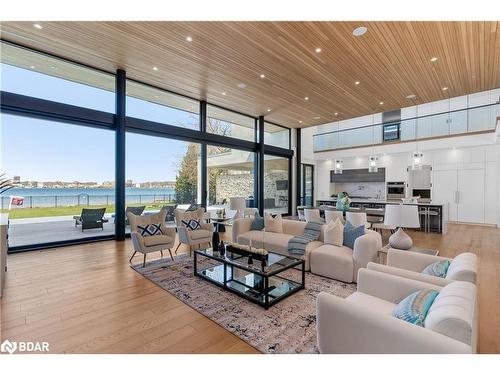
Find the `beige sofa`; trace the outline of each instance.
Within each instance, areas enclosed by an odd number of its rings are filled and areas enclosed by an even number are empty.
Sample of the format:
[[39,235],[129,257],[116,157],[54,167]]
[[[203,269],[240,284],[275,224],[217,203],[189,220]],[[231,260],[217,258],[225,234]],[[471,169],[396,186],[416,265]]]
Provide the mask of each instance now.
[[[477,341],[477,305],[476,288],[474,284],[462,281],[455,281],[443,287],[368,269],[360,269],[358,278],[357,291],[345,299],[323,292],[317,296],[317,326],[318,346],[321,353],[357,354],[373,354],[377,353],[396,354],[404,353],[413,354],[462,353],[475,353]],[[439,292],[426,317],[423,328],[391,316],[395,305],[412,293],[423,289],[432,289]]]
[[[305,269],[319,275],[347,282],[356,281],[358,268],[366,267],[368,262],[377,260],[377,252],[382,246],[381,235],[368,229],[364,235],[356,239],[353,249],[343,246],[336,246],[324,243],[324,232],[325,226],[323,224],[319,240],[308,243],[305,254],[301,257],[305,260]],[[253,247],[262,247],[270,251],[285,255],[294,256],[288,253],[288,241],[294,236],[303,234],[306,224],[305,222],[283,219],[282,224],[283,233],[276,233],[251,230],[252,218],[235,219],[232,232],[232,241],[246,246],[251,243]]]
[[[477,278],[477,257],[474,253],[466,252],[459,254],[454,259],[418,253],[409,251],[393,249],[388,250],[387,265],[372,263],[367,264],[367,268],[404,277],[429,283],[441,286],[444,286],[454,281],[467,281],[476,284]],[[422,274],[424,268],[433,263],[445,260],[449,260],[450,264],[445,278]]]

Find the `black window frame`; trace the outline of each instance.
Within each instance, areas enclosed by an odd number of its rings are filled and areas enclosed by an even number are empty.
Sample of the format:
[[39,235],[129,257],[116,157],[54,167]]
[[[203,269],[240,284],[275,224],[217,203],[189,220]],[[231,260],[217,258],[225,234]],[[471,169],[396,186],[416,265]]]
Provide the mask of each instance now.
[[[201,144],[202,205],[206,208],[207,192],[207,160],[206,149],[207,145],[222,146],[254,153],[254,189],[257,207],[263,210],[263,189],[264,155],[270,155],[288,158],[288,179],[289,183],[288,212],[284,215],[291,215],[292,207],[292,194],[294,182],[292,178],[292,160],[294,153],[291,149],[291,128],[266,120],[263,116],[257,117],[162,88],[151,84],[127,77],[125,71],[121,69],[111,72],[16,43],[1,38],[0,42],[52,57],[86,68],[113,75],[117,81],[115,89],[115,114],[91,109],[8,92],[0,91],[0,112],[9,114],[84,126],[111,130],[115,132],[116,198],[117,221],[114,236],[104,236],[37,244],[8,249],[9,253],[21,251],[36,250],[113,239],[120,241],[131,235],[124,233],[125,229],[124,212],[118,213],[118,207],[125,208],[125,136],[127,132],[193,142]],[[199,122],[200,126],[197,130],[126,116],[126,84],[127,80],[200,102]],[[206,129],[207,113],[206,108],[207,104],[251,118],[255,119],[255,139],[250,141],[208,133]],[[283,128],[288,130],[288,149],[264,144],[264,122]]]

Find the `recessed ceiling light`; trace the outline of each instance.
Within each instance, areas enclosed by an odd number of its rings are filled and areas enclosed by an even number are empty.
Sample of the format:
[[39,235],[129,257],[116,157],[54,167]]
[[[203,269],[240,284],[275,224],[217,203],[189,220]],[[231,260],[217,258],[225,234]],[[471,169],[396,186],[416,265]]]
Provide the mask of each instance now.
[[439,59],[437,57],[433,57],[429,60],[432,62],[435,62]]
[[363,35],[367,32],[367,28],[363,26],[361,26],[356,28],[355,28],[352,33],[353,35],[358,37]]
[[158,69],[159,68],[155,66],[154,65],[153,70],[157,71]]
[[301,120],[298,121],[300,125],[301,124],[304,122]]
[[54,66],[49,67],[54,70],[58,70],[58,67]]
[[305,98],[304,96],[304,100],[308,101],[309,99],[310,98],[306,96]]
[[32,69],[34,69],[36,67],[32,65],[32,66],[29,67]]
[[414,94],[409,94],[411,95],[407,95],[406,98],[408,99],[412,99],[416,98],[416,95]]
[[226,92],[222,92],[222,95],[225,96],[226,94]]
[[378,104],[383,105],[385,103],[382,101]]
[[34,26],[34,27],[38,29],[42,29],[43,28],[40,24],[36,23],[32,25]]
[[320,48],[316,48],[315,51],[317,53],[319,53],[323,50]]
[[316,120],[320,119],[320,116],[316,116],[314,117],[312,118]]
[[448,90],[448,87],[443,87],[442,90],[444,91]]
[[186,39],[188,42],[192,42],[193,40],[194,39],[190,36],[187,36]]
[[261,79],[264,79],[265,77],[264,73],[263,75],[262,73],[260,76]]
[[360,83],[360,81],[356,81],[355,84],[355,85],[359,85]]
[[242,83],[240,83],[239,85],[238,83],[238,88],[242,89],[246,88],[246,84]]
[[271,112],[271,108],[270,110],[268,107],[267,112]]
[[337,116],[338,116],[338,112],[335,112],[334,115]]

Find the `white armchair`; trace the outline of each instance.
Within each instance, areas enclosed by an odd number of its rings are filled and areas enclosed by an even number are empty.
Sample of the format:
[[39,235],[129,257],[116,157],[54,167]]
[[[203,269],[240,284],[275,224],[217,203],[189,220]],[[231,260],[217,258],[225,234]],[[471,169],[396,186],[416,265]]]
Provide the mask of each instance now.
[[[476,349],[477,329],[476,288],[472,283],[457,281],[442,288],[439,286],[367,269],[360,269],[358,277],[357,291],[345,299],[322,292],[317,297],[317,334],[320,353],[369,354],[375,353],[400,354],[475,353]],[[392,316],[392,312],[397,303],[412,293],[423,289],[432,289],[439,292],[425,319],[424,327],[412,324]]]
[[[214,229],[212,224],[204,222],[205,208],[198,208],[197,210],[191,211],[186,211],[176,210],[175,215],[177,230],[179,237],[179,243],[175,251],[176,255],[181,244],[186,244],[189,248],[189,253],[191,257],[193,245],[199,247],[203,244],[211,245],[213,229]],[[191,230],[188,226],[189,220],[197,220],[200,224],[200,229]]]
[[[170,254],[171,259],[174,260],[171,250],[175,242],[175,228],[168,228],[165,223],[167,212],[167,208],[163,207],[158,214],[140,215],[136,215],[131,212],[126,213],[131,227],[131,237],[134,251],[129,261],[131,262],[136,253],[139,252],[144,254],[143,261],[143,267],[145,266],[146,258],[146,254],[151,252],[160,251],[162,257],[163,255],[163,250],[168,250]],[[141,235],[141,231],[139,231],[138,226],[146,227],[149,224],[160,224],[161,232],[163,234],[158,235],[146,236]]]
[[[393,249],[388,250],[387,265],[375,263],[369,263],[367,267],[380,272],[384,272],[441,286],[444,286],[454,281],[467,281],[476,284],[477,278],[477,258],[474,253],[466,252],[460,254],[453,259],[408,251]],[[450,260],[450,265],[445,278],[422,274],[424,268],[433,263],[445,260]]]

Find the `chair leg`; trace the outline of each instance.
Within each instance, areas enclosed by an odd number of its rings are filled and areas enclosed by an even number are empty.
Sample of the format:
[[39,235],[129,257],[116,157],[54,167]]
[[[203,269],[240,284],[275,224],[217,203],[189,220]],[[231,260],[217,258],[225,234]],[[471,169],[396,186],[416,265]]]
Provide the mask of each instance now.
[[179,241],[179,243],[175,250],[175,254],[177,254],[178,248],[179,248],[181,244]]
[[129,261],[130,264],[137,251],[134,251],[134,252],[130,258]]
[[161,256],[162,259],[163,257],[163,252],[164,251],[160,250]]
[[171,249],[168,249],[170,256],[172,261],[174,261],[174,259],[172,255]]
[[143,264],[143,269],[145,267],[146,257],[146,253],[144,253]]

